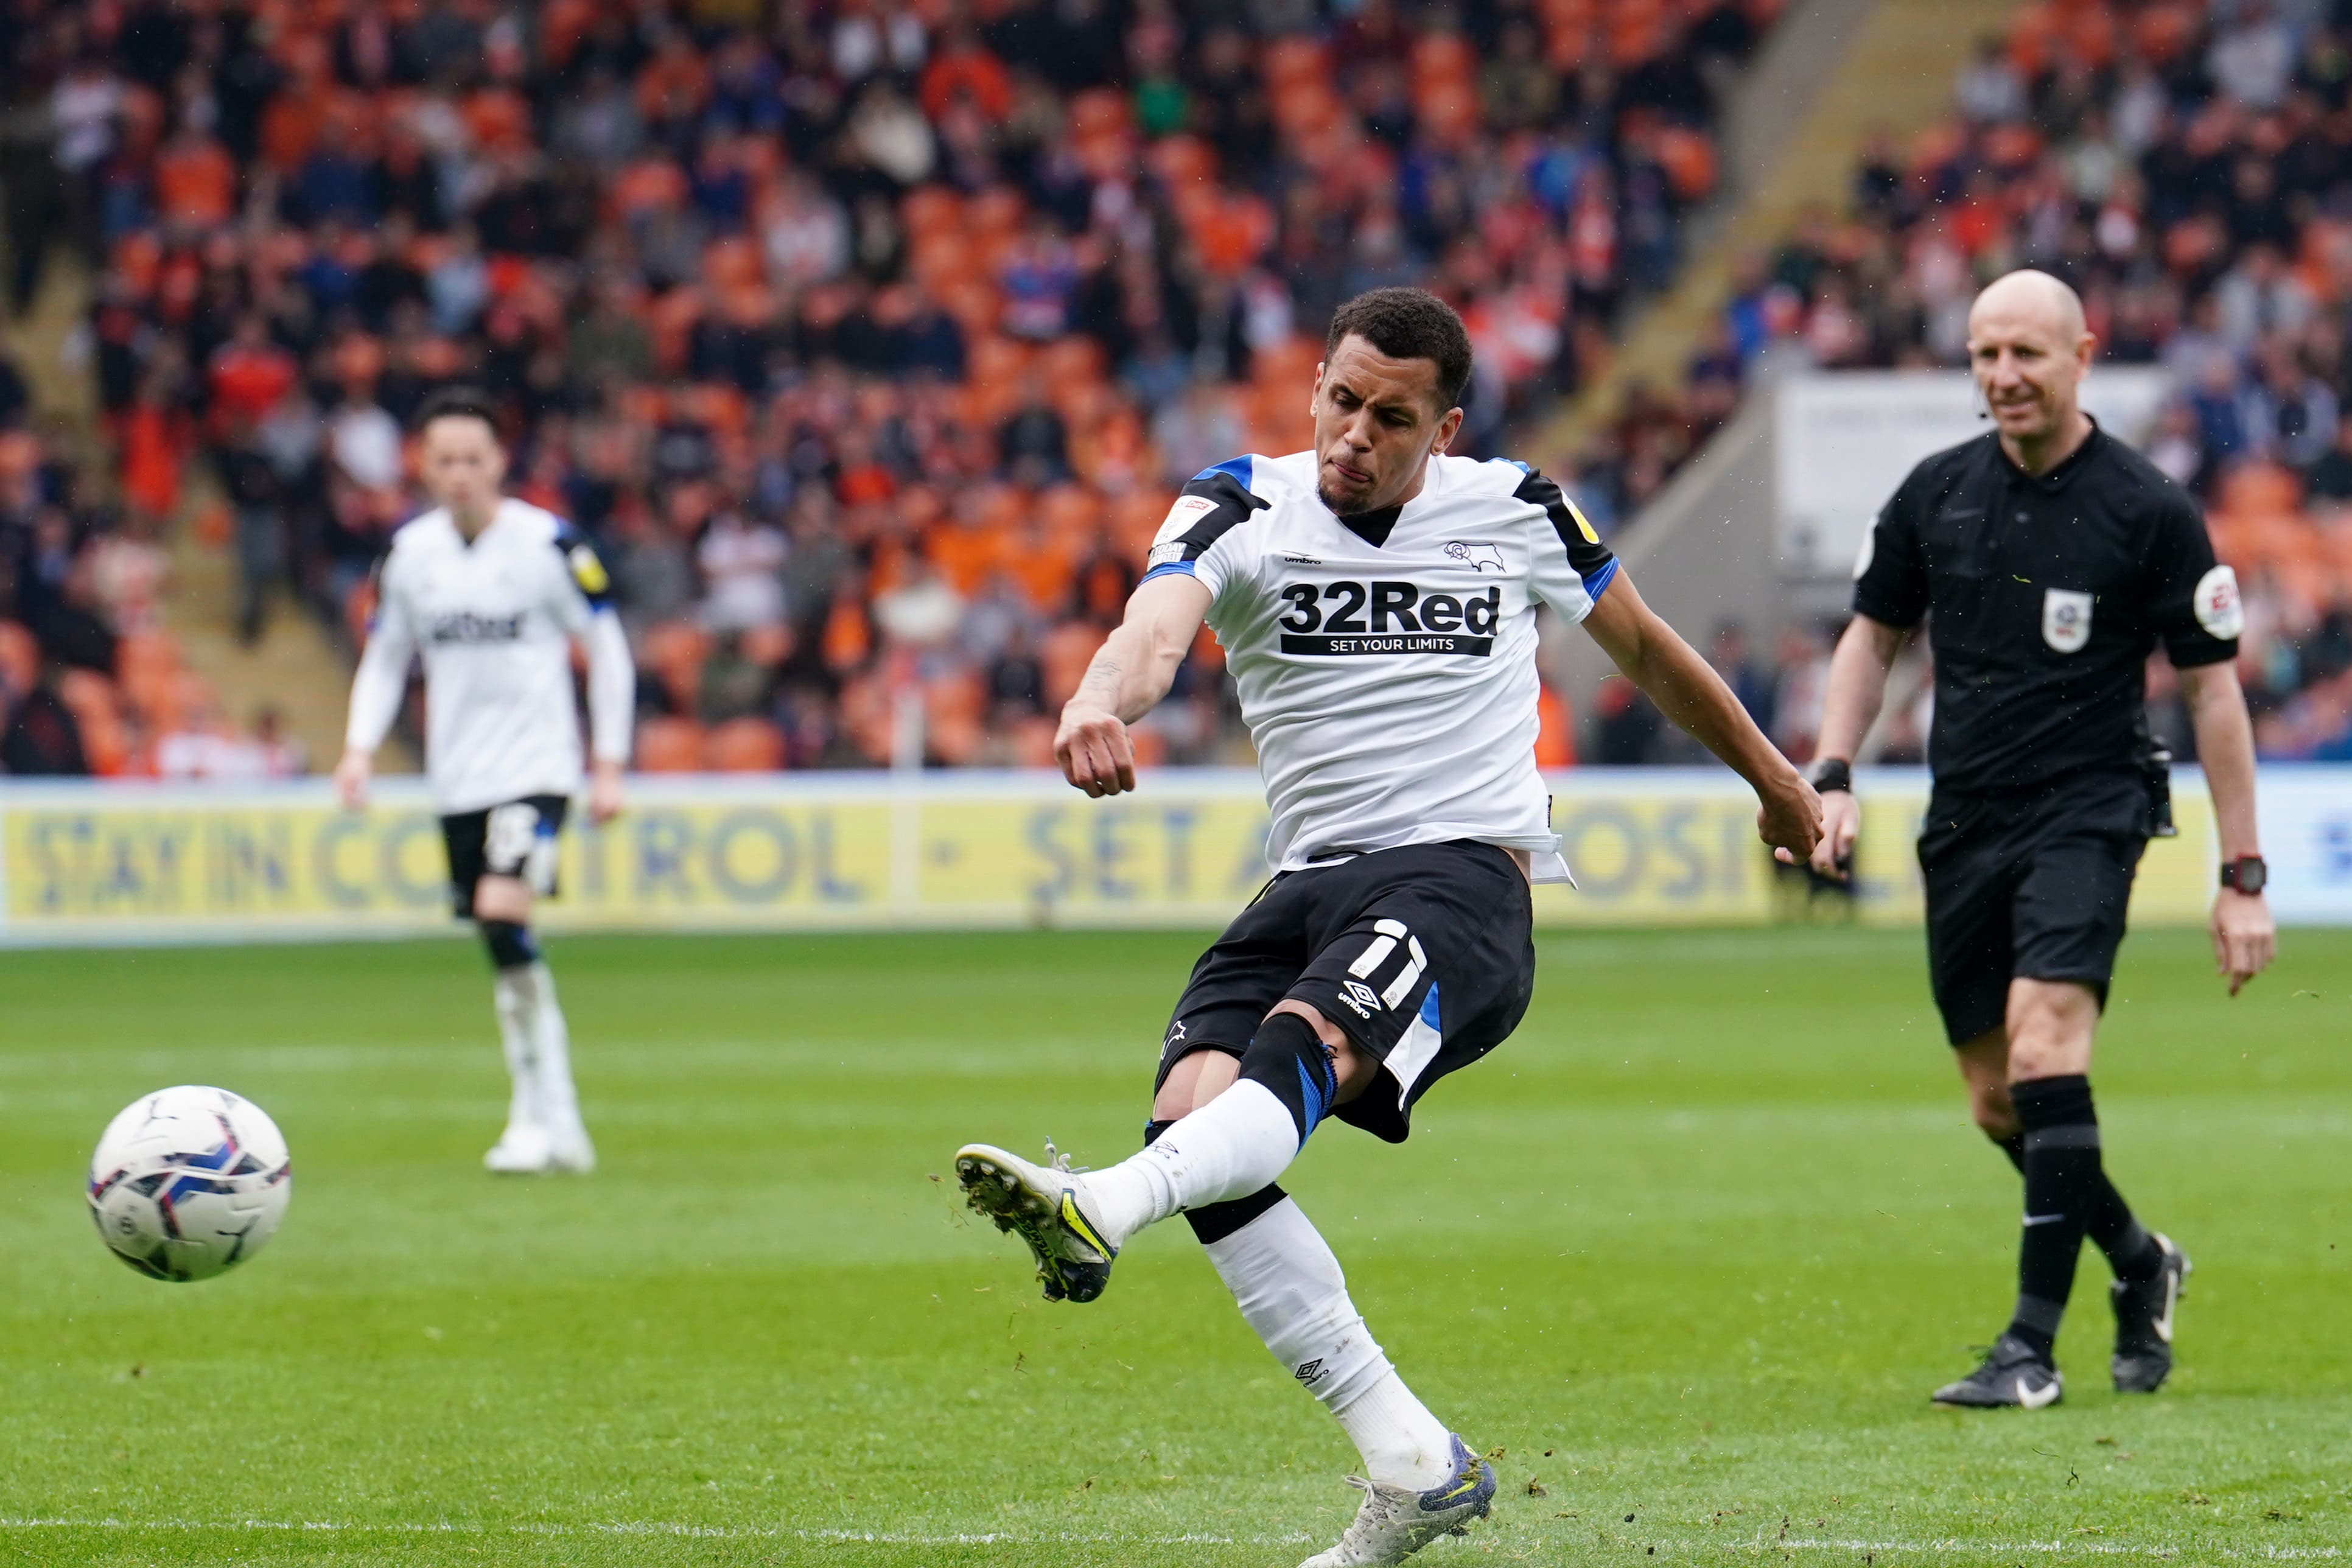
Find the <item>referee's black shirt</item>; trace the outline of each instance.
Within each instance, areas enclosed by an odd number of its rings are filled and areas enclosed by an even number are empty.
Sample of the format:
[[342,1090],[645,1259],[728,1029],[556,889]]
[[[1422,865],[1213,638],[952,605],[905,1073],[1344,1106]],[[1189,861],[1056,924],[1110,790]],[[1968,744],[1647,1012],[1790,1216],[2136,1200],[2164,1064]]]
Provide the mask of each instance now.
[[1991,433],[1922,460],[1879,514],[1858,567],[1853,610],[1885,625],[1908,629],[1932,611],[1928,634],[1937,679],[1930,759],[1938,789],[1973,795],[2033,789],[2072,772],[2131,768],[2142,728],[2145,658],[2160,639],[2177,668],[2201,666],[2234,658],[2242,617],[2233,574],[2216,562],[2197,503],[2139,454],[2095,427],[2085,443],[2054,469],[2037,478],[2014,466]]

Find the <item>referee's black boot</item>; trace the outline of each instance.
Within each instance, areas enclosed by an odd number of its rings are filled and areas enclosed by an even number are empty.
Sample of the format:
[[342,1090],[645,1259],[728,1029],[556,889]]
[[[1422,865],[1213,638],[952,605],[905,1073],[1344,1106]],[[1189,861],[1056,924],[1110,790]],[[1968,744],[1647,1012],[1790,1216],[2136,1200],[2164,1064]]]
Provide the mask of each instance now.
[[2192,1266],[2187,1256],[2162,1233],[2151,1233],[2163,1256],[2158,1272],[2143,1281],[2115,1280],[2109,1287],[2117,1326],[2111,1371],[2116,1393],[2155,1393],[2167,1379],[2173,1365],[2172,1345],[2176,1303],[2184,1296]]
[[1968,1376],[1937,1389],[1930,1397],[1936,1404],[1977,1408],[2017,1407],[2034,1411],[2057,1404],[2063,1396],[2063,1377],[2052,1362],[2021,1338],[2005,1332],[1994,1344],[1981,1364]]

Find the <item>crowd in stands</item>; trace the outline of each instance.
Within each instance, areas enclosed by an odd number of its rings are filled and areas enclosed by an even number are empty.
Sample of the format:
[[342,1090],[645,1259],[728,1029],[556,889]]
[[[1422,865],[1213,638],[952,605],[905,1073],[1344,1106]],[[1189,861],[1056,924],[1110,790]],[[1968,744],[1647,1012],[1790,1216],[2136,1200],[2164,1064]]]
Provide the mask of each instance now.
[[[1663,286],[1675,264],[1679,219],[1716,182],[1716,100],[1780,0],[22,0],[0,9],[1,91],[47,108],[47,167],[3,166],[11,235],[58,235],[82,247],[98,279],[86,349],[121,482],[110,523],[58,497],[45,516],[105,560],[193,513],[239,563],[244,635],[299,604],[356,638],[387,532],[416,506],[404,461],[404,419],[436,384],[475,383],[499,401],[520,492],[573,519],[606,556],[641,664],[640,764],[657,768],[868,765],[891,758],[913,701],[932,763],[1043,762],[1055,710],[1118,610],[1178,483],[1234,453],[1306,446],[1307,387],[1330,308],[1366,286],[1421,282],[1463,309],[1480,363],[1462,450],[1492,453],[1510,421],[1588,376],[1627,300]],[[1235,720],[1206,637],[1145,743],[1171,761],[1234,756]],[[142,703],[174,682],[144,677],[110,767],[159,766]],[[1638,502],[1663,471],[1617,463],[1587,510]],[[45,260],[40,245],[13,247],[12,304],[33,299]],[[84,606],[129,655],[138,618],[110,601]],[[66,657],[29,619],[38,655]]]
[[[2175,390],[2143,449],[2204,501],[2217,550],[2239,573],[2248,617],[2240,666],[2267,758],[2352,758],[2352,5],[2321,0],[2040,0],[2017,9],[2006,37],[1986,40],[1957,80],[1952,116],[1903,147],[1880,137],[1860,156],[1846,211],[1811,213],[1775,252],[1743,263],[1727,311],[1676,395],[1646,393],[1629,403],[1618,440],[1629,449],[1684,455],[1735,409],[1744,387],[1780,366],[1900,367],[1963,364],[1967,307],[1983,280],[2021,264],[2050,269],[2080,290],[2104,360],[2165,366]],[[2152,672],[2152,702],[2177,752],[2192,743],[2167,669]]]

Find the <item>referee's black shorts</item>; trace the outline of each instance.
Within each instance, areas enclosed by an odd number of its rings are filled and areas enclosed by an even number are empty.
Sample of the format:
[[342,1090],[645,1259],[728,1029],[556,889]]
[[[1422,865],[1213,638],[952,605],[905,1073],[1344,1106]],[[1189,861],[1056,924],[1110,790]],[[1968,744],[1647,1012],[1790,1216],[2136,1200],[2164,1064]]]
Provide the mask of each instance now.
[[1931,798],[1917,850],[1925,883],[1932,986],[1950,1042],[1957,1047],[2003,1025],[2011,978],[2079,983],[2092,988],[2103,1008],[2126,923],[2132,881],[2147,841],[2149,797],[2141,774],[2105,773],[2071,775],[2047,788],[2014,795],[1937,794]]
[[1271,1007],[1287,997],[1311,1005],[1384,1065],[1372,1085],[1334,1114],[1391,1142],[1405,1141],[1413,1103],[1440,1078],[1479,1058],[1510,1035],[1526,1011],[1533,985],[1532,908],[1528,881],[1507,852],[1488,844],[1457,841],[1378,851],[1276,877],[1199,960],[1170,1020],[1154,1091],[1181,1058],[1204,1048],[1242,1056]]

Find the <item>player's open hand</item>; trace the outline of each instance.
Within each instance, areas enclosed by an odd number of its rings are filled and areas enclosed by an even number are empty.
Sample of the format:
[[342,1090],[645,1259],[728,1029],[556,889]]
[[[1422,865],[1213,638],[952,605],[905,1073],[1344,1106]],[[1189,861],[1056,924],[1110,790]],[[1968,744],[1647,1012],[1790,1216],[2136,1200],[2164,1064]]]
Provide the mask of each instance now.
[[364,810],[368,803],[369,786],[372,775],[372,758],[368,753],[354,749],[346,751],[337,763],[332,775],[337,796],[344,809],[352,811]]
[[2209,927],[2219,972],[2227,981],[2230,994],[2234,997],[2275,955],[2275,927],[2264,896],[2244,894],[2225,887],[2220,891],[2213,905]]
[[1124,722],[1109,710],[1075,701],[1065,707],[1055,742],[1055,755],[1067,781],[1093,797],[1112,795],[1137,788],[1133,745]]
[[1758,826],[1760,838],[1773,848],[1775,859],[1783,864],[1797,865],[1811,857],[1822,837],[1822,803],[1810,784],[1790,768],[1785,778],[1760,790]]
[[1841,882],[1848,878],[1851,859],[1858,834],[1860,812],[1856,798],[1851,791],[1838,790],[1819,795],[1822,813],[1822,833],[1810,859],[1815,872]]

